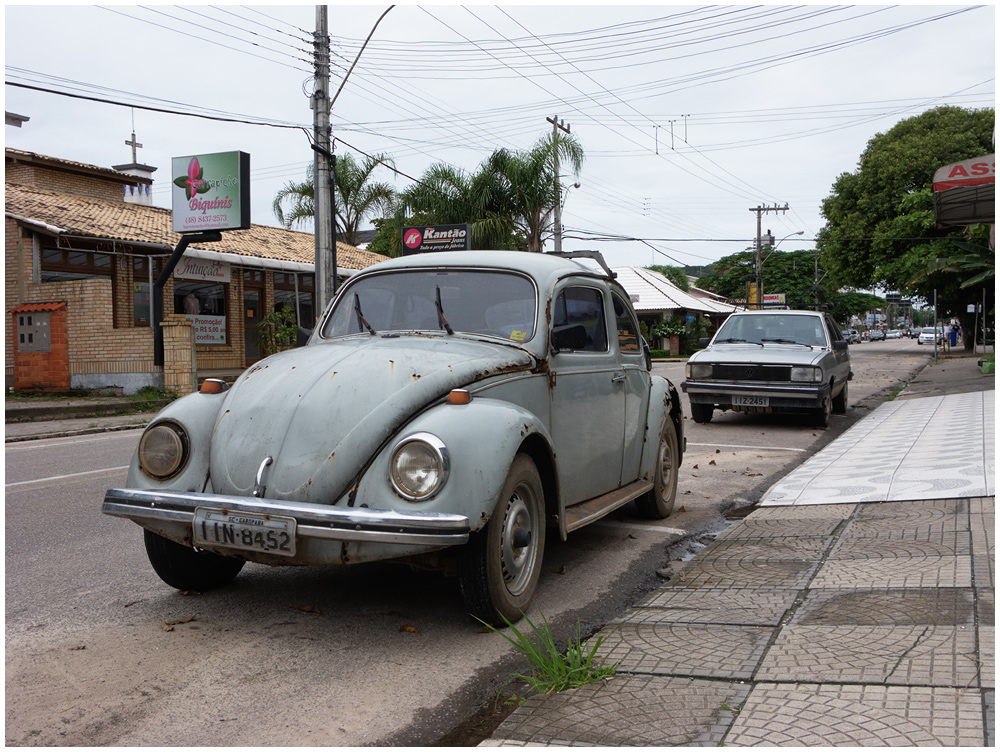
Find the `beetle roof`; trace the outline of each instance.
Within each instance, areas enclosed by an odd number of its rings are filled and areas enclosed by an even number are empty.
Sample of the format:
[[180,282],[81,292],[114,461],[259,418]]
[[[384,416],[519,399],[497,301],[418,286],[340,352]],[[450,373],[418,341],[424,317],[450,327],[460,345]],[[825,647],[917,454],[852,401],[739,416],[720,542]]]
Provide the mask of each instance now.
[[365,275],[384,271],[413,268],[438,268],[445,267],[505,269],[522,272],[534,278],[543,289],[551,285],[557,278],[570,274],[580,274],[608,280],[608,276],[598,269],[580,261],[543,253],[508,251],[478,250],[415,254],[385,261],[364,270]]

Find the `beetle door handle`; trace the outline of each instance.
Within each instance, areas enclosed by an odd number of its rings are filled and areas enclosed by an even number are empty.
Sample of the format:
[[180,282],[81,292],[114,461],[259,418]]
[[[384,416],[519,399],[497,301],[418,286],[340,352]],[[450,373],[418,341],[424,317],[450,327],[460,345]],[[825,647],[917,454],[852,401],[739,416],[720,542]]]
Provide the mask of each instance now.
[[613,383],[621,383],[626,381],[626,377],[624,373],[618,374],[613,377],[612,380]]

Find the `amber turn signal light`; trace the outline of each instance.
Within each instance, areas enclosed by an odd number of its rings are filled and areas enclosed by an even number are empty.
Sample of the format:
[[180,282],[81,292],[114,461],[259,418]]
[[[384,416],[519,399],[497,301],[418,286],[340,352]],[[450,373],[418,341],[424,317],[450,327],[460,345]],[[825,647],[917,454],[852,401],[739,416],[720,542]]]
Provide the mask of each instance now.
[[210,394],[216,394],[224,392],[229,389],[228,383],[223,380],[210,378],[204,380],[201,385],[200,390],[201,393]]
[[448,404],[461,405],[467,404],[471,402],[471,395],[467,390],[461,389],[452,389],[448,395],[447,400]]

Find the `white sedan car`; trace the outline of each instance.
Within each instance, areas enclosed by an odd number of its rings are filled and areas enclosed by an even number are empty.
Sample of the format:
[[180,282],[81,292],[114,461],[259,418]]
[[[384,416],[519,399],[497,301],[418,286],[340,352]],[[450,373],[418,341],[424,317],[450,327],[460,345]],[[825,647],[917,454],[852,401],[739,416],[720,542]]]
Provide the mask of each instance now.
[[934,344],[935,341],[940,342],[943,340],[943,332],[939,329],[935,332],[935,328],[931,327],[926,327],[921,330],[918,339],[918,344]]

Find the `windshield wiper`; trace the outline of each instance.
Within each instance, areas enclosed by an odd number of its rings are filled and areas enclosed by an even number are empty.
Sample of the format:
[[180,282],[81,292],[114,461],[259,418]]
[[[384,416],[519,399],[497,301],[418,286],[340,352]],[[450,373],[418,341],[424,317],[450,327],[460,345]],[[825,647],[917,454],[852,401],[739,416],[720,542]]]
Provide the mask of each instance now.
[[441,294],[440,287],[436,286],[436,306],[439,322],[439,326],[446,330],[449,335],[453,335],[454,331],[446,319],[443,313],[443,309],[441,299]]
[[367,321],[363,315],[358,294],[354,293],[354,311],[357,317],[359,327],[363,325],[372,336],[376,335],[375,331]]
[[756,342],[751,342],[744,339],[734,338],[725,338],[727,339],[716,340],[714,344],[731,343],[735,343],[754,344],[763,347],[762,343]]
[[808,347],[812,350],[813,346],[805,343],[800,342],[790,339],[776,338],[772,339],[762,339],[762,342],[770,342],[782,344],[789,344]]

